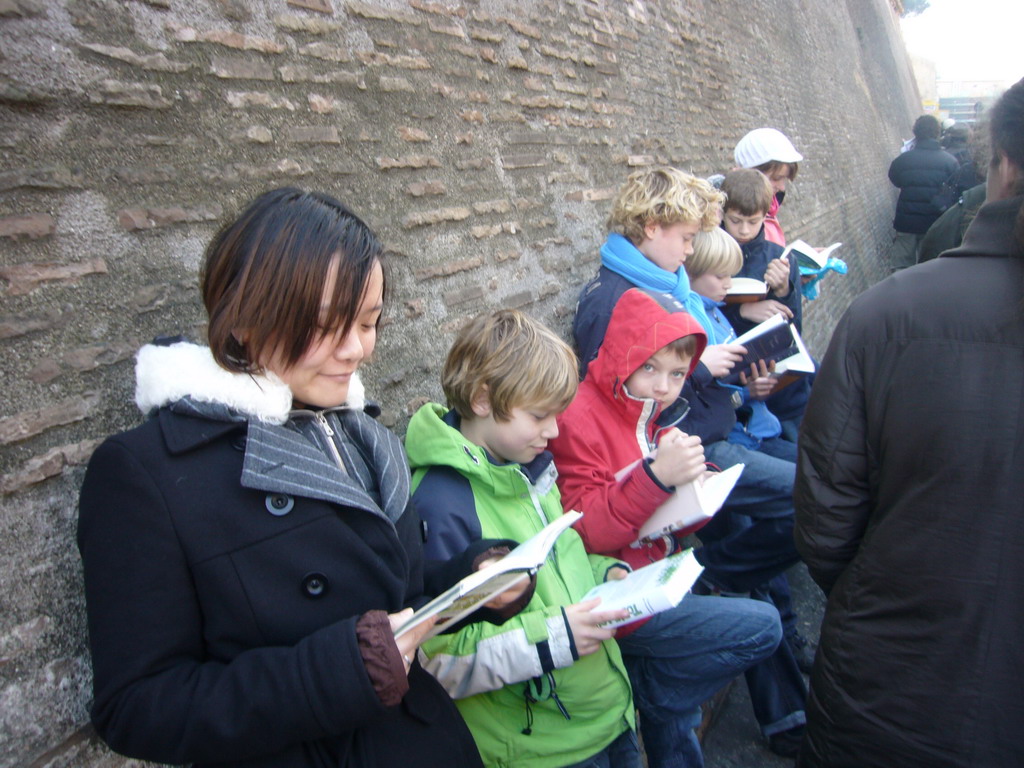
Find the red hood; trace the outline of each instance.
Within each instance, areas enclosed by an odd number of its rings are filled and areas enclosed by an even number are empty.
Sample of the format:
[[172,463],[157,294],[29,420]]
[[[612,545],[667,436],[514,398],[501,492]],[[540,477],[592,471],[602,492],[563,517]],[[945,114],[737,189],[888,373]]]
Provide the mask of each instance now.
[[614,309],[596,359],[589,364],[586,377],[603,393],[616,399],[623,394],[622,387],[628,377],[658,351],[679,338],[690,335],[697,335],[697,353],[691,361],[687,375],[692,374],[706,345],[706,334],[699,322],[686,312],[682,304],[668,294],[651,294],[635,288],[625,292],[618,301]]

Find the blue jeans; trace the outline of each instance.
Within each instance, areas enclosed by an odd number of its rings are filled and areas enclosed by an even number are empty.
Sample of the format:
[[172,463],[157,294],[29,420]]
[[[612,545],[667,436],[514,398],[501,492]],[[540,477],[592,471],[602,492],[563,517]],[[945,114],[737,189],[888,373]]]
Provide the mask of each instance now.
[[635,702],[640,712],[640,725],[649,768],[701,768],[704,764],[701,749],[694,730],[701,722],[700,705],[736,676],[770,657],[780,644],[782,633],[778,613],[770,604],[754,600],[702,596],[690,594],[675,608],[656,615],[633,632],[618,640],[633,688]]
[[601,751],[585,760],[563,767],[565,768],[641,768],[641,757],[636,734],[631,730],[627,730]]
[[757,451],[722,440],[705,446],[705,455],[709,461],[724,469],[741,462],[747,465],[722,510],[697,534],[704,546],[696,552],[697,560],[705,567],[705,577],[726,591],[745,593],[769,581],[800,560],[793,539],[794,522],[792,497],[795,474],[796,445],[780,438],[765,439]]
[[[788,642],[782,641],[771,656],[744,672],[755,716],[765,737],[805,724],[807,691],[804,679]],[[767,586],[753,590],[750,597],[772,605],[772,600]]]

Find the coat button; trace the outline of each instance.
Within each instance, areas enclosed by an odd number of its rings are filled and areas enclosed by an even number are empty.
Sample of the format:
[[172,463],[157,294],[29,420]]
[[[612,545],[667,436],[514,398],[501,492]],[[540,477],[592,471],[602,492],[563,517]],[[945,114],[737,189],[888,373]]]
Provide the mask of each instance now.
[[306,595],[312,598],[319,598],[326,594],[329,584],[326,576],[322,573],[315,572],[305,575],[302,583],[302,587]]
[[294,498],[285,494],[275,494],[268,494],[265,499],[265,504],[268,512],[275,516],[280,516],[287,515],[292,509],[294,505]]

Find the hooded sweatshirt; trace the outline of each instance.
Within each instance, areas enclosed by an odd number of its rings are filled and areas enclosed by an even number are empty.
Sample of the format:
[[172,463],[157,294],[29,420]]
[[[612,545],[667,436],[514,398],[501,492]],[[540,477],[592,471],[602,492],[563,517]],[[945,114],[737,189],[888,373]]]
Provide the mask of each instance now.
[[566,508],[582,511],[585,515],[576,525],[589,551],[615,556],[636,568],[667,556],[676,544],[669,536],[639,548],[631,548],[643,523],[673,492],[655,479],[643,461],[619,481],[614,475],[629,464],[648,456],[656,444],[661,408],[656,400],[634,397],[625,390],[626,379],[664,346],[684,336],[695,335],[699,341],[687,375],[692,373],[707,342],[702,326],[669,296],[631,289],[624,293],[615,307],[597,358],[592,362],[573,402],[558,419],[559,435],[549,444],[559,470],[558,483]]

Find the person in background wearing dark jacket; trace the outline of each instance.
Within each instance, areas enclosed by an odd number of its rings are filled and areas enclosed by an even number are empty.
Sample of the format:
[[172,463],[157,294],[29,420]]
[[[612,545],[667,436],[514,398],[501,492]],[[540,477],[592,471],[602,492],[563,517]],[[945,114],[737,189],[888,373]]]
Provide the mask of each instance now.
[[942,212],[932,202],[942,186],[960,168],[957,160],[939,145],[940,124],[934,116],[924,115],[916,120],[913,127],[915,146],[911,150],[901,153],[890,165],[888,176],[892,184],[900,189],[893,226],[896,233],[888,255],[890,270],[894,271],[915,265],[918,246],[925,233]]
[[[92,456],[81,491],[78,544],[82,554],[94,683],[93,722],[102,739],[121,754],[159,763],[277,768],[481,766],[473,739],[446,692],[415,660],[417,646],[430,623],[395,640],[393,631],[432,590],[425,582],[420,522],[410,502],[410,475],[399,440],[365,413],[356,371],[373,351],[386,294],[381,245],[371,230],[343,204],[325,195],[285,187],[262,195],[214,238],[207,251],[201,280],[210,347],[184,343],[145,346],[138,355],[136,403],[151,418],[139,427],[107,439]],[[449,577],[469,572],[491,553],[488,541],[450,568]],[[454,580],[438,575],[437,591]]]
[[806,740],[799,759],[802,768],[893,766],[904,768],[1000,768],[1024,765],[1024,700],[1021,695],[1024,554],[1024,303],[1024,83],[1021,79],[989,111],[993,153],[987,176],[987,198],[958,248],[886,280],[857,298],[836,328],[814,388],[800,433],[796,499],[796,541],[811,574],[829,596],[811,682]]
[[957,173],[955,194],[958,198],[964,191],[984,181],[984,177],[978,173],[974,157],[975,153],[971,141],[972,135],[969,126],[964,123],[955,123],[943,131],[940,143],[943,149],[953,156],[959,164],[959,169]]
[[946,210],[930,227],[921,241],[918,251],[918,264],[937,258],[942,252],[958,247],[962,242],[964,235],[986,199],[986,184],[982,182],[962,193],[956,203]]

